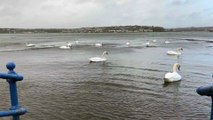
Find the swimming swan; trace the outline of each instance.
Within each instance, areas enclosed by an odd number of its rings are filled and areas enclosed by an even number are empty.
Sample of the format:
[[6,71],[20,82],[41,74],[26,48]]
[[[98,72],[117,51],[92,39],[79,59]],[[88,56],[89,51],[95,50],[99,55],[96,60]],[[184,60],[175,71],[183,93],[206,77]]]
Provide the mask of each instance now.
[[167,44],[171,43],[168,41],[163,42],[166,44]]
[[79,45],[79,41],[76,40],[74,45],[76,46]]
[[150,42],[148,42],[150,41],[146,42],[146,47],[149,47],[150,46]]
[[96,43],[95,46],[98,47],[102,47],[102,43]]
[[26,42],[26,46],[29,47],[35,47],[35,44],[27,43]]
[[102,57],[93,57],[89,59],[90,61],[90,63],[95,62],[105,62],[107,60],[105,56],[106,55],[108,55],[108,52],[106,51],[104,51],[102,55]]
[[171,50],[167,51],[167,55],[181,55],[183,50],[183,48],[180,48],[175,51],[173,51]]
[[156,47],[156,45],[151,44],[149,41],[145,43],[145,46],[148,47]]
[[130,42],[126,42],[126,45],[129,46],[130,46]]
[[177,73],[177,70],[180,70],[180,64],[176,63],[173,65],[173,72],[172,73],[170,72],[166,73],[164,78],[164,82],[173,82],[181,80],[182,77]]
[[67,43],[67,45],[60,46],[59,48],[62,49],[71,49],[72,47],[72,43]]

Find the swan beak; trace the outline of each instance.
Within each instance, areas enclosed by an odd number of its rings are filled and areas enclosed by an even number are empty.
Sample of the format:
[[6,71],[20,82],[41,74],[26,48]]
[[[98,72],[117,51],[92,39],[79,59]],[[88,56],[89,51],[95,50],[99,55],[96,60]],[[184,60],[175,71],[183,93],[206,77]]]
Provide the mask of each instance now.
[[178,69],[180,72],[180,66],[179,64]]

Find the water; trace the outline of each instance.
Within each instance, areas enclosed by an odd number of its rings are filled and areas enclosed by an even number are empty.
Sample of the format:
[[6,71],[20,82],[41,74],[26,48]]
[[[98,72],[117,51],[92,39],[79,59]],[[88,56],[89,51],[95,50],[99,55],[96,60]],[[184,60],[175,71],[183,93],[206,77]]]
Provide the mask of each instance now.
[[[23,120],[125,120],[193,120],[208,120],[210,114],[211,98],[199,96],[195,91],[197,87],[207,85],[212,83],[213,55],[213,33],[203,32],[173,33],[143,33],[103,34],[0,34],[0,72],[7,72],[5,65],[8,61],[14,61],[17,66],[15,70],[26,78],[21,82],[18,82],[20,104],[24,106],[28,109],[28,113],[20,118]],[[182,81],[169,84],[164,84],[163,79],[165,73],[172,70],[172,65],[177,62],[181,63],[181,69]],[[10,108],[9,102],[8,85],[4,80],[0,80],[0,109],[3,110]],[[106,63],[89,64],[89,58],[101,55],[104,50],[109,52]],[[180,47],[184,48],[181,58],[166,55],[166,50],[173,50]],[[79,44],[75,46],[70,50],[59,49],[59,46],[63,45],[67,42],[73,42],[78,40]],[[151,41],[154,39],[158,41],[153,44],[157,47],[144,47],[147,40]],[[36,48],[27,48],[25,45],[26,42],[36,44]],[[95,47],[94,44],[98,42],[102,42],[104,47]],[[131,44],[129,47],[124,44],[129,41]],[[171,41],[165,45],[164,41]],[[0,118],[4,120],[9,118]]]

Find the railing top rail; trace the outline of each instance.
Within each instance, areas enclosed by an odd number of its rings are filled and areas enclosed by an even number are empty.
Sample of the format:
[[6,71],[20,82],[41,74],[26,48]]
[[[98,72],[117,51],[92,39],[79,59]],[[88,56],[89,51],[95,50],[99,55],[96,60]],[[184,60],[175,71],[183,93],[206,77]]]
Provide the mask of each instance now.
[[15,68],[15,64],[13,62],[9,62],[6,66],[9,71],[8,73],[0,73],[0,78],[4,79],[8,79],[7,80],[9,79],[12,80],[19,81],[23,80],[23,76],[18,74],[14,71]]

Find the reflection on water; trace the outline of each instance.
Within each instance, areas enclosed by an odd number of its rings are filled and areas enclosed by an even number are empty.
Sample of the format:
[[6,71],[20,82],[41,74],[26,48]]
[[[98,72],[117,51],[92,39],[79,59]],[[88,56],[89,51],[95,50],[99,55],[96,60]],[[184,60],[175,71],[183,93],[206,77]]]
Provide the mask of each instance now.
[[178,93],[178,90],[180,86],[181,82],[182,81],[175,81],[177,82],[168,83],[170,82],[165,82],[163,83],[163,87],[165,90],[172,89],[174,93]]
[[[202,120],[209,119],[210,105],[210,98],[198,96],[195,91],[197,87],[208,84],[212,82],[211,74],[213,64],[212,59],[213,48],[205,46],[211,45],[210,41],[213,36],[209,33],[156,33],[155,42],[156,47],[144,47],[147,40],[152,41],[153,37],[151,33],[132,33],[130,34],[4,34],[0,35],[0,62],[1,72],[6,72],[5,64],[9,61],[14,61],[17,65],[16,71],[24,75],[25,79],[21,82],[18,82],[20,100],[20,104],[26,107],[29,111],[26,115],[22,116],[22,120],[86,120],[90,119],[107,120],[139,120],[143,119],[150,120],[176,120],[195,119]],[[181,69],[180,73],[183,78],[181,81],[168,84],[164,84],[163,76],[172,70],[172,65],[177,62],[181,64]],[[1,100],[0,103],[1,109],[9,108],[9,104],[8,87],[6,81],[0,81]],[[109,52],[106,63],[89,64],[89,58],[102,54],[105,50]],[[179,48],[183,46],[184,50],[182,55],[177,58],[177,56],[168,56],[166,53],[167,50]],[[72,50],[63,50],[58,47],[64,43],[77,41],[79,41],[78,45],[74,46]],[[36,44],[41,46],[34,48],[26,48],[25,42]],[[97,42],[103,43],[103,47],[94,47]],[[130,46],[125,45],[127,41],[131,42]],[[165,45],[164,41],[171,41]]]

